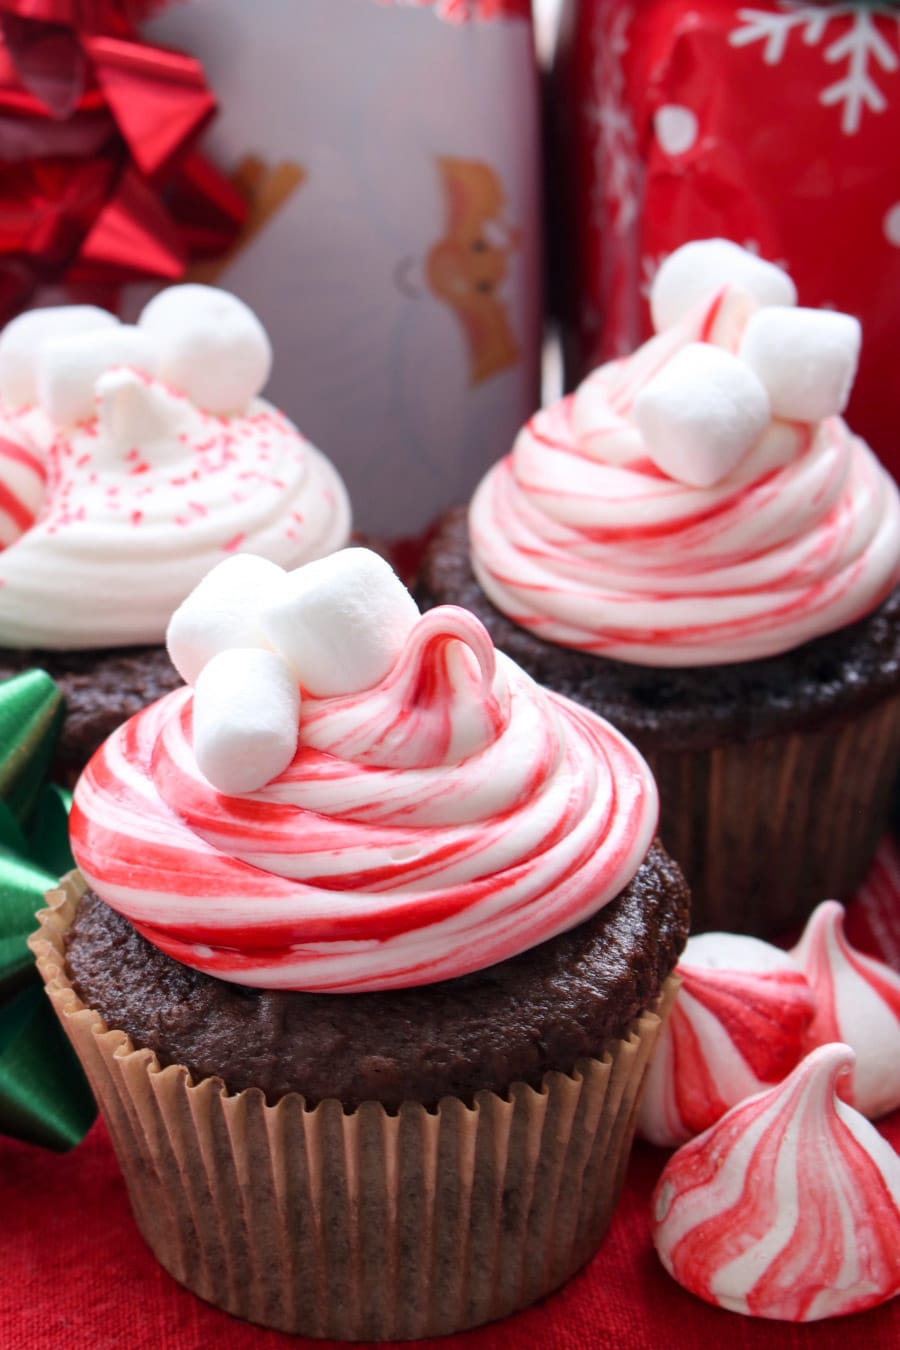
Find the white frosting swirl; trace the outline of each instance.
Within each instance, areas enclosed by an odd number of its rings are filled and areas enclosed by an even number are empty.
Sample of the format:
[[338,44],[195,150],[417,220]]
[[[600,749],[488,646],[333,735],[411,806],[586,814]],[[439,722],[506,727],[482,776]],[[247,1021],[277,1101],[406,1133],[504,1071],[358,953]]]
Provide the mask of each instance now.
[[[210,568],[234,551],[252,551],[289,567],[338,549],[349,537],[350,515],[346,492],[336,471],[278,410],[256,398],[241,416],[222,417],[203,412],[182,395],[132,372],[115,372],[102,378],[100,416],[65,432],[53,428],[49,448],[26,440],[32,458],[47,465],[47,490],[39,515],[0,552],[0,644],[65,649],[162,642],[172,612]],[[136,397],[145,403],[122,414],[121,403]]]
[[490,471],[477,490],[470,509],[473,566],[483,590],[503,612],[544,640],[650,666],[704,666],[771,656],[849,624],[875,609],[900,578],[900,496],[894,483],[862,441],[836,415],[814,424],[773,419],[739,464],[711,487],[695,488],[663,473],[651,456],[633,417],[636,398],[675,355],[693,343],[712,343],[735,354],[756,302],[726,286],[631,357],[599,368],[572,398],[536,415],[521,432],[511,453]]
[[171,613],[212,566],[236,552],[252,551],[282,565],[295,566],[339,549],[347,540],[351,523],[347,495],[337,472],[282,414],[257,397],[268,376],[272,354],[267,335],[253,312],[235,296],[215,288],[191,285],[170,287],[153,298],[133,327],[90,305],[28,311],[5,326],[0,340],[0,645],[64,650],[162,642]]

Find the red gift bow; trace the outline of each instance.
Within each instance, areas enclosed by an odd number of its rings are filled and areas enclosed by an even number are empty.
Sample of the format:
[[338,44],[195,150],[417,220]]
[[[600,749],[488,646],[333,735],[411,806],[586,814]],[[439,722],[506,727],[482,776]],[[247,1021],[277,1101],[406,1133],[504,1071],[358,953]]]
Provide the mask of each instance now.
[[71,293],[114,305],[118,288],[127,281],[180,279],[189,260],[226,252],[246,217],[246,204],[230,183],[191,146],[215,111],[215,99],[207,86],[199,62],[188,56],[144,43],[135,35],[134,22],[161,5],[150,0],[0,0],[0,320],[5,320],[28,302],[40,285],[62,279]]

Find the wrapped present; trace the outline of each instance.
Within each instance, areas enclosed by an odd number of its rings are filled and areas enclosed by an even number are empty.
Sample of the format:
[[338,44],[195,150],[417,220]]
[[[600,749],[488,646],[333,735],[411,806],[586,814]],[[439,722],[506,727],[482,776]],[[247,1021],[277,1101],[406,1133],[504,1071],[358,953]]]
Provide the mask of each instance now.
[[294,0],[288,7],[279,0],[186,0],[153,19],[143,30],[154,41],[192,52],[201,60],[221,106],[203,144],[249,200],[250,216],[238,246],[223,265],[195,268],[191,276],[235,290],[258,312],[272,337],[276,364],[267,392],[339,466],[350,491],[359,528],[393,536],[412,535],[453,501],[464,500],[488,464],[508,449],[519,425],[538,402],[540,300],[539,275],[537,80],[529,0]]
[[141,279],[180,280],[189,261],[222,252],[232,241],[246,214],[244,203],[231,184],[193,148],[195,140],[215,110],[215,100],[195,58],[143,42],[134,23],[165,0],[39,0],[0,0],[0,324],[27,305],[55,300],[87,300],[115,309],[122,284]]
[[900,387],[894,375],[900,331],[900,180],[897,175],[897,147],[900,142],[900,8],[894,3],[808,3],[790,0],[566,0],[554,94],[567,161],[565,219],[571,227],[571,246],[565,259],[568,378],[572,382],[598,361],[630,350],[651,332],[647,297],[654,274],[666,255],[690,239],[723,235],[785,266],[798,283],[801,304],[851,312],[861,318],[865,336],[861,366],[847,419],[900,474]]

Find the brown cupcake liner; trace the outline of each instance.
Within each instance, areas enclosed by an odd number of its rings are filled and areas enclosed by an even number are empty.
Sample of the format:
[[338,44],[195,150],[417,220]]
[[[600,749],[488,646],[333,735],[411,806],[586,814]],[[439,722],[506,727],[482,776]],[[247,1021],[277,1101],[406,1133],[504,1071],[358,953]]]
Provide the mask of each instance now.
[[112,1029],[78,997],[66,973],[64,939],[85,886],[73,872],[51,893],[31,943],[50,998],[86,1072],[113,1140],[140,1231],[166,1270],[200,1297],[239,1317],[288,1332],[341,1339],[405,1339],[444,1334],[503,1317],[558,1288],[592,1256],[604,1235],[623,1180],[644,1073],[678,981],[671,976],[654,1008],[641,1014],[628,1037],[610,1045],[602,1058],[580,1061],[572,1073],[549,1072],[539,1090],[514,1082],[506,1096],[480,1090],[472,1105],[445,1097],[434,1112],[408,1101],[393,1116],[375,1101],[347,1113],[336,1099],[310,1108],[294,1093],[270,1107],[257,1089],[231,1094],[217,1077],[194,1084],[184,1066],[161,1067],[151,1050],[135,1048],[124,1031]]
[[857,714],[851,719],[804,732],[777,735],[724,745],[707,751],[642,750],[659,785],[661,808],[659,834],[668,852],[679,861],[692,890],[692,932],[718,929],[772,936],[801,924],[823,898],[848,899],[862,882],[886,826],[893,783],[900,757],[900,698],[894,696]]

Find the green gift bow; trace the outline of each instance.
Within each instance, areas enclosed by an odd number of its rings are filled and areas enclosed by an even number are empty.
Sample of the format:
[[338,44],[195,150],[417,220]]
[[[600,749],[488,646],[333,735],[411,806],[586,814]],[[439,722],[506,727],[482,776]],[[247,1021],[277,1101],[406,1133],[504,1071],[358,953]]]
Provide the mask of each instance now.
[[68,842],[69,792],[45,781],[63,715],[63,697],[51,678],[42,670],[30,670],[0,683],[0,1133],[63,1152],[79,1142],[95,1117],[96,1109],[87,1082],[44,991],[26,943],[46,893],[74,865]]

